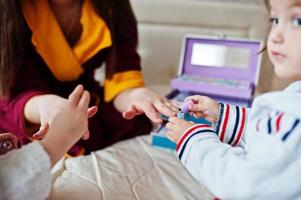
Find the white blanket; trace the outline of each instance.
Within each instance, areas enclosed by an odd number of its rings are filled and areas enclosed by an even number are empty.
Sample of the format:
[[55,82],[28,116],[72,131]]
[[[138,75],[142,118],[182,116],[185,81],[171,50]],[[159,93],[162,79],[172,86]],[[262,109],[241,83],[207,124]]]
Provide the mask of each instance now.
[[148,200],[155,199],[170,200],[177,199],[181,200],[190,199],[213,199],[213,196],[201,185],[195,180],[188,173],[183,167],[173,152],[163,149],[154,148],[150,145],[151,137],[152,136],[148,135],[121,142],[103,150],[97,151],[88,156],[66,159],[58,163],[53,170],[53,188],[49,199],[58,199],[62,200],[67,199],[77,200],[78,199],[102,199],[106,200],[125,199],[125,200],[138,199]]

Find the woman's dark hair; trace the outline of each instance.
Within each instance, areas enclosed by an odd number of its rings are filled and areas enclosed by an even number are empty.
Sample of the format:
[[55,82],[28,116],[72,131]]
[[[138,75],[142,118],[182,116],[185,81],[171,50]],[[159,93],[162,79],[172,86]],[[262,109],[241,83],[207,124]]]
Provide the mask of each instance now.
[[23,26],[24,22],[19,1],[4,0],[0,0],[0,11],[1,9],[0,16],[0,97],[8,97],[10,88],[15,75],[19,64],[21,59],[23,47],[22,48]]
[[111,34],[112,42],[113,40],[109,58],[110,66],[109,68],[106,68],[106,73],[109,79],[110,78],[111,78],[114,73],[116,69],[116,59],[117,55],[115,43],[116,35],[117,34],[121,35],[121,37],[128,37],[125,35],[127,35],[126,31],[116,31],[116,28],[113,27],[117,27],[121,30],[129,30],[126,28],[131,27],[136,27],[137,22],[134,14],[129,0],[92,0],[93,5],[96,11],[103,19],[106,23],[110,30]]
[[[0,0],[0,97],[9,97],[10,93],[10,89],[19,65],[22,61],[23,47],[22,43],[24,35],[24,20],[22,12],[20,0]],[[116,49],[114,43],[115,36],[114,27],[120,26],[123,27],[136,26],[136,20],[131,7],[129,0],[92,0],[93,7],[99,16],[103,18],[110,30],[112,39],[113,40],[112,47],[110,52],[109,61],[112,65],[107,70],[107,74],[110,78],[115,71],[116,67],[115,63],[116,57]]]

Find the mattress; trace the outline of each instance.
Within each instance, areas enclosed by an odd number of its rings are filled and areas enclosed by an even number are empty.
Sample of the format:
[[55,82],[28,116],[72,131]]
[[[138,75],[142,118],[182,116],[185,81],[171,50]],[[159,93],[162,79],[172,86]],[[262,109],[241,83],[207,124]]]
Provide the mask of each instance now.
[[186,170],[181,164],[177,158],[174,151],[152,147],[150,144],[151,135],[138,137],[118,143],[108,148],[94,152],[91,155],[73,158],[63,159],[53,168],[53,186],[49,199],[58,199],[62,200],[67,199],[96,199],[105,200],[126,199],[124,200],[138,199],[149,200],[154,199],[158,200],[177,199],[181,200],[186,199],[192,200],[195,199],[213,199],[213,197],[206,188],[196,181]]

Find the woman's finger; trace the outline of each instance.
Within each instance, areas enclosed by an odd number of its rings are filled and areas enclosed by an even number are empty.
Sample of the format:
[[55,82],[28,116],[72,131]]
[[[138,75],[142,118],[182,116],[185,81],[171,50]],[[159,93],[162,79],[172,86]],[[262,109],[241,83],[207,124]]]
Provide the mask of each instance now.
[[155,111],[156,110],[164,115],[169,116],[175,116],[176,114],[176,113],[171,107],[167,106],[164,102],[158,101],[154,102],[154,103],[152,107],[154,108],[153,110]]
[[131,105],[130,103],[129,107],[130,108],[126,111],[122,113],[122,114],[125,119],[129,119],[129,120],[133,118],[137,115],[142,114],[142,112],[139,112],[132,103]]
[[155,108],[151,105],[146,105],[148,106],[144,107],[144,112],[147,117],[152,121],[155,123],[162,123],[163,121],[160,117],[158,113],[156,112]]
[[173,112],[177,113],[179,110],[180,105],[176,103],[169,101],[171,100],[165,99],[163,102],[164,104],[170,108]]
[[140,104],[131,104],[129,109],[125,112],[123,112],[123,117],[126,119],[131,119],[138,115],[142,114],[144,113],[149,119],[155,123],[161,123],[163,122],[159,115],[156,111],[152,105],[152,104],[147,103],[144,103]]

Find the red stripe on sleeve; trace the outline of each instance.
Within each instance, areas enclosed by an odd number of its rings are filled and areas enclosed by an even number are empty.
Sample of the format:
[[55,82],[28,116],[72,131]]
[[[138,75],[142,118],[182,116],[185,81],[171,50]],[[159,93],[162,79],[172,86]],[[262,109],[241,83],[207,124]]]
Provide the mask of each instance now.
[[224,121],[222,128],[221,137],[220,135],[220,140],[223,142],[225,134],[228,121],[229,115],[230,106],[227,104],[226,106],[226,110],[225,117],[223,121]]
[[284,113],[282,113],[277,117],[276,122],[276,131],[279,132],[280,128],[280,124],[282,117]]
[[198,125],[197,125],[192,128],[185,133],[183,137],[182,135],[182,137],[178,143],[176,149],[177,152],[178,150],[185,139],[190,133],[199,128],[210,128],[210,126],[206,124],[200,124]]

